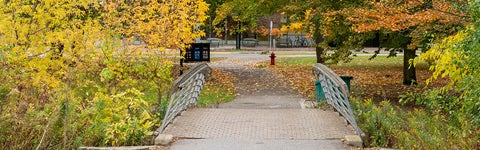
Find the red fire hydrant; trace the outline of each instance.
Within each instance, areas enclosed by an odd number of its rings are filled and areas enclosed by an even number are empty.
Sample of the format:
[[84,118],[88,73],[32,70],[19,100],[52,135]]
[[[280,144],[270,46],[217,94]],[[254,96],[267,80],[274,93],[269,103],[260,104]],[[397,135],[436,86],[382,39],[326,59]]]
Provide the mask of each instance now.
[[274,52],[273,51],[269,57],[271,58],[271,64],[269,65],[275,65],[275,60],[276,56]]

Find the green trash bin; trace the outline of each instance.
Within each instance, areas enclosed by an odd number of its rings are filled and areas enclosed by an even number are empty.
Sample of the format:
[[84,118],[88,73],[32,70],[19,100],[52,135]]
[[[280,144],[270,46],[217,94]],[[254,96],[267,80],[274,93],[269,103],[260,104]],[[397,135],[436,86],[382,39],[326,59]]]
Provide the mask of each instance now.
[[318,103],[322,101],[325,101],[326,99],[325,95],[320,82],[321,81],[317,80],[315,81],[316,91],[316,102]]
[[349,91],[350,91],[350,84],[351,86],[350,82],[353,78],[353,76],[340,76],[341,79],[345,82],[347,86]]

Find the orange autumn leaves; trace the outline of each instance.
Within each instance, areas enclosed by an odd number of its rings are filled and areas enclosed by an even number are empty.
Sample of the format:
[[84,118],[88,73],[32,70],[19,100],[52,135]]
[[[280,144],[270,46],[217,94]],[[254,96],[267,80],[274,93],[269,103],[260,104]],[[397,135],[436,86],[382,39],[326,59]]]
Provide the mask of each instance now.
[[347,21],[350,21],[354,23],[352,29],[357,32],[360,33],[384,29],[395,31],[405,30],[417,26],[423,26],[429,23],[436,22],[436,23],[447,24],[455,22],[462,21],[465,14],[457,9],[454,4],[449,1],[443,0],[434,0],[429,4],[423,0],[401,1],[384,0],[377,2],[370,2],[368,7],[356,8],[352,10],[345,10],[326,13],[326,16],[338,14],[343,14],[347,16]]

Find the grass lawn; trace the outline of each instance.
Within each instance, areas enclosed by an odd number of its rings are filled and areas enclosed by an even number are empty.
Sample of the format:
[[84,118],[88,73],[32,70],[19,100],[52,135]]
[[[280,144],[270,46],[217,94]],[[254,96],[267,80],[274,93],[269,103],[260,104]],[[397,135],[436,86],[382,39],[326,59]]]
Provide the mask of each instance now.
[[[301,52],[295,51],[276,51],[273,53],[277,54],[275,55],[280,57],[283,56],[301,55],[312,55],[314,56],[316,54],[315,51],[305,51]],[[270,55],[270,53],[267,53],[267,55]]]
[[[403,56],[394,57],[378,56],[375,58],[370,60],[370,57],[364,56],[356,56],[358,57],[353,57],[352,61],[347,63],[331,64],[327,66],[334,68],[351,69],[378,69],[383,70],[381,69],[396,68],[403,67]],[[299,67],[301,66],[306,67],[310,67],[314,65],[316,61],[316,57],[291,57],[289,58],[283,58],[277,59],[277,63],[281,66],[288,66]],[[416,68],[424,68],[428,67],[426,63],[420,63]]]
[[207,81],[200,95],[200,97],[197,103],[197,106],[202,107],[217,107],[219,103],[223,103],[231,101],[235,98],[235,95],[233,83],[233,76],[226,72],[220,70],[214,69],[212,72],[212,76],[211,80]]
[[212,84],[208,84],[206,85],[205,85],[202,91],[199,99],[197,103],[197,106],[202,107],[217,107],[219,103],[223,103],[228,102],[234,99],[235,97],[234,92],[223,86],[219,85]]

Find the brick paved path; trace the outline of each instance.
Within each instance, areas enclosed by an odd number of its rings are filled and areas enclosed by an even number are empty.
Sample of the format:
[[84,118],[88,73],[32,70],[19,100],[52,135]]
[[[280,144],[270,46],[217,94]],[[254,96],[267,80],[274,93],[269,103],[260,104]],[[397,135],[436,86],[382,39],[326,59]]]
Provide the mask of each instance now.
[[347,126],[346,122],[335,112],[316,109],[306,109],[302,107],[303,98],[286,84],[285,79],[263,69],[248,67],[248,64],[268,59],[267,55],[249,54],[236,54],[234,55],[224,55],[228,58],[220,62],[215,62],[209,65],[213,67],[224,69],[233,73],[236,78],[235,84],[238,95],[236,99],[230,103],[222,104],[217,108],[212,109],[200,108],[189,109],[175,119],[173,123],[166,128],[165,133],[170,134],[180,138],[180,140],[172,144],[171,149],[203,149],[207,150],[216,149],[276,149],[300,149],[304,150],[311,149],[348,149],[341,141],[344,135],[354,135],[353,130]]
[[167,129],[167,133],[181,137],[192,138],[228,138],[251,139],[279,139],[302,140],[315,140],[340,139],[346,134],[351,132],[347,129],[343,120],[339,119],[336,112],[325,111],[314,109],[197,109],[187,110],[185,113],[178,117],[174,125]]

